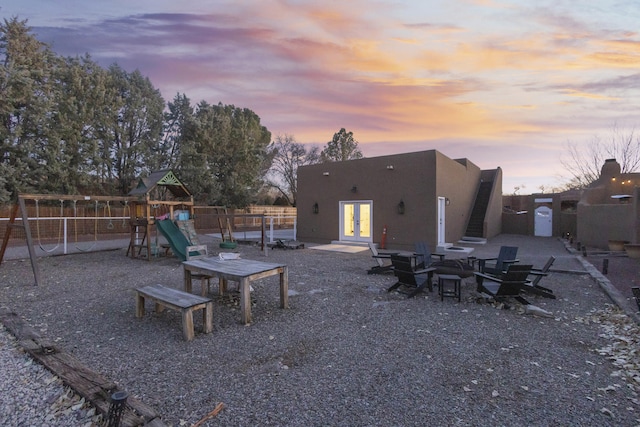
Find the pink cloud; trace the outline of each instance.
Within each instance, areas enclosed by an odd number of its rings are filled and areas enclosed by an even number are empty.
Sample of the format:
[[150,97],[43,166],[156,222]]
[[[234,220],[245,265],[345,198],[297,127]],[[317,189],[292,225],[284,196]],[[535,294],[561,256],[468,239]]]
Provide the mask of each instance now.
[[[36,27],[37,34],[64,56],[88,53],[105,67],[116,61],[126,70],[140,69],[169,101],[178,92],[186,94],[195,103],[203,100],[252,108],[272,132],[294,134],[298,141],[325,144],[341,126],[353,131],[363,146],[373,154],[385,149],[400,151],[437,148],[454,157],[468,157],[475,162],[498,162],[498,156],[527,149],[537,161],[546,153],[548,165],[556,162],[558,141],[586,134],[618,117],[630,118],[637,109],[639,79],[635,70],[640,60],[638,30],[596,24],[570,9],[525,7],[489,1],[469,1],[426,13],[418,6],[380,1],[316,2],[285,0],[225,2],[223,7],[213,9],[199,2],[197,12],[185,3],[183,13],[150,11],[90,21],[72,16],[56,25]],[[444,11],[458,5],[456,14]],[[409,13],[401,15],[403,5]]]

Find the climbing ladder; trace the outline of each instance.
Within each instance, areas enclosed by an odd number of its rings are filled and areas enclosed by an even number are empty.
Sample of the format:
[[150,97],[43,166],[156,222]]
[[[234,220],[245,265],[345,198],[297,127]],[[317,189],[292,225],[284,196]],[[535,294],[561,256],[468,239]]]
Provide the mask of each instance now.
[[135,258],[139,258],[143,257],[142,253],[144,248],[147,259],[150,259],[151,247],[151,243],[148,238],[149,230],[149,221],[144,218],[137,218],[130,221],[130,243],[126,255]]
[[226,207],[214,207],[214,212],[217,216],[221,237],[223,242],[234,242],[235,240],[233,236],[231,224],[229,219],[228,212]]

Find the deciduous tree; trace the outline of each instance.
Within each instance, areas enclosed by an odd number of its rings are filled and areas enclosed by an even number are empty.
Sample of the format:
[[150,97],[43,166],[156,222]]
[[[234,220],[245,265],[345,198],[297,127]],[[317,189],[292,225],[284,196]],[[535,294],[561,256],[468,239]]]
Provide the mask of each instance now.
[[271,147],[271,152],[273,156],[271,171],[272,178],[268,180],[268,185],[277,189],[290,205],[296,206],[297,196],[297,177],[298,167],[311,164],[318,163],[320,159],[319,149],[316,145],[308,148],[303,144],[298,143],[293,135],[283,134],[285,135],[277,135]]
[[561,158],[561,162],[569,176],[567,188],[584,188],[599,178],[601,169],[606,159],[615,158],[620,165],[622,173],[637,172],[640,168],[640,136],[634,128],[628,129],[621,129],[615,124],[609,134],[605,137],[594,136],[591,140],[584,142],[568,142],[566,156]]

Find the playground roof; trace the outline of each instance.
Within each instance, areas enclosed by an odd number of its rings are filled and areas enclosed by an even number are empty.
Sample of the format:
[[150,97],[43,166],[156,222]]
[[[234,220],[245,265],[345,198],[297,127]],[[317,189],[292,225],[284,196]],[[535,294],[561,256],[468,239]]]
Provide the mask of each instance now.
[[173,196],[177,198],[189,198],[193,195],[171,170],[163,170],[152,172],[148,177],[140,178],[137,187],[130,191],[129,196],[136,196],[149,195],[151,192],[159,187],[165,188],[170,191]]

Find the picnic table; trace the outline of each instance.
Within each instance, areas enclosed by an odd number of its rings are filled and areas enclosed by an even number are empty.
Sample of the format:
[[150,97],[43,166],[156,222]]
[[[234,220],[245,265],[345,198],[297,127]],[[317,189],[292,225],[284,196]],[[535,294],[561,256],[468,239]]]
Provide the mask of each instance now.
[[269,263],[245,259],[231,259],[225,260],[218,258],[212,257],[187,261],[183,261],[184,273],[184,291],[192,293],[192,275],[206,275],[220,278],[220,293],[222,294],[226,291],[227,281],[234,281],[239,283],[241,316],[241,322],[245,324],[251,323],[250,282],[263,278],[280,274],[280,308],[288,308],[288,267],[283,264]]

